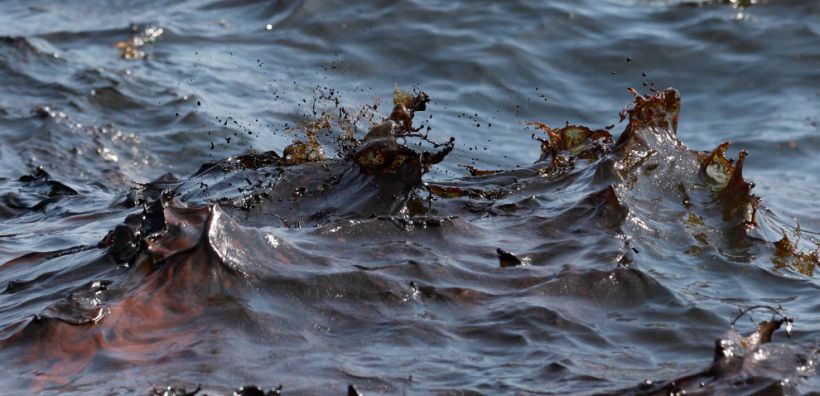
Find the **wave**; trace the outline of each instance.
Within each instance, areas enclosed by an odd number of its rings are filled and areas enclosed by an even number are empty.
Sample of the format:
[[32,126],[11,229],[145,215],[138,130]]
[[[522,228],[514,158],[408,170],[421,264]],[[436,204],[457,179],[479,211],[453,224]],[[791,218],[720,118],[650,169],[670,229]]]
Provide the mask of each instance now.
[[[510,349],[532,354],[550,344],[560,354],[579,356],[574,364],[553,363],[575,390],[602,391],[600,380],[611,376],[615,365],[590,366],[604,350],[616,350],[631,333],[644,332],[649,338],[672,334],[684,340],[696,331],[684,324],[672,331],[636,324],[613,324],[603,332],[591,318],[618,313],[651,321],[653,316],[699,317],[699,323],[716,330],[726,325],[713,314],[689,311],[673,277],[684,279],[714,260],[757,268],[767,275],[813,276],[818,260],[818,242],[766,209],[743,174],[745,151],[735,161],[726,157],[727,143],[710,152],[691,151],[676,135],[681,100],[679,92],[670,89],[647,96],[636,94],[633,105],[620,114],[628,124],[617,140],[610,131],[570,125],[559,128],[533,122],[542,153],[533,164],[517,169],[482,170],[469,167],[465,177],[429,181],[429,168],[445,160],[455,141],[434,142],[412,124],[416,113],[427,110],[428,95],[395,93],[393,112],[360,139],[341,132],[339,156],[328,159],[314,129],[280,153],[252,152],[205,164],[190,177],[180,179],[170,174],[136,187],[93,210],[81,189],[54,180],[43,170],[15,181],[3,180],[3,217],[12,220],[60,221],[62,225],[118,223],[98,242],[20,256],[0,265],[0,273],[7,284],[0,301],[0,353],[13,365],[42,373],[34,377],[7,380],[17,387],[33,390],[70,389],[79,379],[91,383],[124,367],[141,367],[118,381],[131,385],[139,375],[165,378],[178,360],[205,368],[181,381],[199,382],[217,360],[268,361],[270,353],[309,353],[368,344],[357,337],[370,333],[378,359],[354,363],[348,371],[368,373],[384,364],[385,350],[456,344],[487,358]],[[719,358],[705,370],[677,381],[645,384],[630,391],[637,394],[677,390],[752,392],[807,378],[816,359],[814,347],[784,342],[770,343],[773,327],[766,338]],[[343,382],[358,374],[336,372],[313,360],[304,371],[285,365],[271,366],[287,377]],[[387,369],[377,380],[391,392],[403,389],[398,369]],[[511,375],[518,391],[533,391],[538,385],[535,373]],[[422,386],[428,390],[453,389],[454,383],[432,374]],[[220,390],[234,371],[207,380]],[[625,389],[632,377],[606,384],[610,390]],[[422,372],[438,366],[433,358],[416,364]],[[66,208],[82,201],[82,218]],[[638,353],[649,354],[661,347],[651,343]],[[429,150],[413,149],[409,141],[428,144]],[[685,341],[709,350],[708,340]],[[652,301],[664,301],[662,308],[645,308]],[[264,380],[266,369],[250,380]]]

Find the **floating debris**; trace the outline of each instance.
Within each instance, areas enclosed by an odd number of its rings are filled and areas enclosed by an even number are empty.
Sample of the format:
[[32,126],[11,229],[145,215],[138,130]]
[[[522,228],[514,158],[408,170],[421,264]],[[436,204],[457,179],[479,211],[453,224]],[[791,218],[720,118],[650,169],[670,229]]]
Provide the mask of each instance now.
[[[761,305],[747,308],[741,311],[731,322],[732,328],[726,336],[715,341],[714,359],[709,367],[699,372],[668,381],[655,382],[648,380],[634,388],[613,393],[623,395],[658,396],[694,394],[758,393],[764,385],[764,390],[781,393],[783,385],[790,382],[788,378],[770,384],[760,383],[759,372],[756,367],[768,364],[799,365],[802,359],[806,367],[814,367],[816,357],[795,355],[793,351],[784,345],[770,345],[774,332],[785,325],[787,337],[791,335],[794,318],[784,316],[781,309]],[[770,311],[780,318],[759,322],[754,331],[746,336],[741,336],[733,329],[737,320],[752,311],[761,309]],[[804,375],[813,375],[813,369],[809,369]]]
[[510,252],[501,248],[497,248],[496,251],[499,259],[500,265],[503,268],[518,266],[523,264],[522,260]]
[[282,396],[282,385],[280,385],[275,389],[268,390],[267,392],[260,388],[256,386],[252,385],[248,385],[240,388],[233,392],[233,396]]
[[503,172],[504,171],[498,170],[484,170],[478,169],[470,165],[459,165],[462,167],[467,169],[471,177],[477,177],[489,175],[496,174]]
[[194,396],[198,394],[201,390],[201,386],[197,384],[197,386],[194,390],[190,391],[183,387],[175,387],[169,386],[163,389],[153,388],[149,396]]
[[596,160],[606,153],[613,142],[612,136],[607,130],[592,130],[584,126],[568,125],[559,129],[554,129],[543,123],[539,122],[531,122],[527,124],[533,126],[545,132],[548,136],[549,140],[544,139],[533,136],[533,138],[541,142],[541,157],[539,161],[545,160],[549,158],[555,158],[560,155],[570,156],[590,160]]
[[115,47],[121,50],[121,58],[128,60],[136,60],[143,59],[147,56],[143,49],[146,45],[153,44],[164,32],[163,28],[156,26],[150,26],[141,31],[140,31],[138,26],[132,26],[133,35],[126,40],[117,42]]
[[777,268],[791,268],[807,276],[813,276],[814,271],[820,263],[820,247],[811,252],[800,252],[785,234],[782,239],[774,243],[775,251],[775,256],[771,259]]

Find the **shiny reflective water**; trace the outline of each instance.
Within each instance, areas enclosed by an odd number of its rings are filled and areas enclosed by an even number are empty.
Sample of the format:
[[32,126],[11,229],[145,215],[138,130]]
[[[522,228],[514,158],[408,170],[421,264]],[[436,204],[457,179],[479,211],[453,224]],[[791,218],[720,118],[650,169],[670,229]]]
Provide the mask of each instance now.
[[[0,352],[5,373],[0,388],[26,392],[143,394],[170,386],[226,394],[247,383],[292,394],[340,394],[351,384],[365,394],[667,393],[671,391],[799,394],[817,390],[818,280],[820,165],[820,1],[526,1],[499,2],[186,1],[49,3],[9,1],[0,3],[0,259]],[[429,93],[431,101],[412,115],[417,134],[398,125],[364,136],[391,114],[395,87]],[[781,327],[763,344],[738,341],[759,323],[784,316],[795,320],[790,338]],[[757,309],[731,324],[740,309],[760,304],[778,310]]]

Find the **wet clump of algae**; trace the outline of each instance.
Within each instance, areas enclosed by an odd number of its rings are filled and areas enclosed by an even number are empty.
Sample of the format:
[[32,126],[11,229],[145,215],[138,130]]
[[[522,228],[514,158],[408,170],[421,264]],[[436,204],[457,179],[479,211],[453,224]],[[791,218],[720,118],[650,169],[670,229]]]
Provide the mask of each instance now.
[[[608,130],[569,124],[560,128],[554,128],[542,122],[530,122],[526,124],[543,133],[544,137],[533,134],[532,138],[540,143],[540,156],[530,168],[549,180],[558,180],[576,170],[582,161],[586,166],[598,161],[610,161],[624,188],[636,196],[647,195],[646,189],[634,189],[635,181],[663,166],[673,167],[659,163],[657,157],[667,157],[696,163],[697,172],[691,175],[671,168],[658,184],[676,181],[679,200],[687,213],[681,220],[685,230],[690,233],[695,243],[685,253],[696,256],[703,254],[710,248],[733,250],[743,253],[737,257],[751,257],[747,249],[758,236],[750,236],[750,232],[760,227],[758,214],[762,199],[751,192],[755,185],[744,178],[743,168],[748,152],[740,151],[737,159],[726,158],[729,142],[722,143],[709,153],[689,149],[676,136],[680,106],[680,95],[674,88],[642,96],[634,89],[629,90],[635,96],[632,105],[621,112],[620,118],[629,122],[617,141]],[[480,183],[465,186],[433,182],[427,182],[426,189],[434,196],[445,199],[459,198],[482,199],[492,202],[508,195],[516,186],[505,188],[487,188]],[[803,252],[784,235],[784,240],[768,242],[774,245],[774,260],[776,268],[789,268],[810,276],[818,262],[818,250]],[[507,170],[486,170],[464,165],[470,177],[497,179],[511,172]],[[613,204],[619,205],[617,195],[610,194]]]
[[[577,159],[592,162],[612,156],[620,176],[630,190],[637,170],[657,169],[646,159],[662,151],[665,158],[682,158],[692,154],[699,168],[695,178],[686,178],[684,174],[676,174],[688,183],[679,184],[681,204],[689,213],[682,219],[685,228],[699,230],[692,235],[701,244],[687,253],[699,254],[703,248],[721,241],[714,235],[722,235],[730,248],[735,244],[742,246],[749,240],[761,241],[759,235],[753,237],[751,232],[762,226],[760,217],[761,199],[751,192],[755,184],[744,179],[743,168],[748,152],[740,151],[737,159],[726,158],[729,142],[720,144],[710,152],[700,152],[688,149],[675,135],[681,99],[676,91],[670,89],[649,96],[635,95],[633,106],[621,113],[622,119],[629,118],[629,124],[616,143],[607,131],[572,125],[556,129],[537,122],[529,124],[546,133],[548,139],[537,138],[542,144],[540,161],[549,161],[546,174],[556,174],[550,170],[559,167],[573,167]],[[671,380],[658,382],[647,381],[637,387],[620,391],[613,394],[662,395],[708,392],[734,392],[737,384],[744,381],[750,385],[755,382],[750,373],[768,359],[760,357],[790,356],[790,344],[769,345],[776,331],[785,326],[786,335],[790,337],[794,319],[784,315],[781,309],[765,306],[755,306],[742,310],[731,323],[733,328],[724,336],[715,341],[715,355],[712,364],[702,371]],[[800,241],[794,242],[784,233],[782,239],[775,242],[761,240],[773,248],[771,260],[777,269],[787,268],[811,277],[818,263],[820,248],[809,251],[799,249]],[[739,318],[756,309],[764,309],[775,313],[772,319],[758,322],[754,330],[742,337],[733,327]],[[698,202],[687,194],[696,190],[709,192],[700,196]],[[776,391],[786,382],[776,382],[765,389]],[[798,239],[801,234],[799,227],[794,232]],[[811,355],[806,364],[811,368]]]
[[[739,392],[738,385],[754,385],[756,379],[747,377],[749,371],[754,371],[756,366],[762,361],[761,356],[766,356],[778,350],[777,346],[770,345],[777,330],[785,327],[786,336],[791,338],[794,319],[783,314],[782,310],[764,305],[758,305],[741,310],[731,322],[732,327],[724,336],[715,340],[715,345],[713,362],[706,368],[700,371],[670,380],[656,382],[647,380],[636,387],[611,393],[613,395],[627,395],[660,396],[694,394],[731,394]],[[772,318],[757,323],[754,330],[743,336],[734,328],[736,321],[755,310],[767,310],[772,312]],[[757,394],[783,394],[784,383],[777,382],[769,385],[762,385]]]
[[[342,117],[332,115],[325,112],[315,119],[297,128],[304,134],[304,139],[298,139],[284,149],[283,157],[288,165],[294,165],[327,160],[323,146],[319,139],[319,132],[324,131],[340,131],[334,138],[339,156],[343,159],[353,159],[366,172],[385,173],[395,173],[407,162],[418,160],[422,173],[429,171],[430,166],[440,162],[453,148],[453,140],[443,143],[436,143],[429,140],[426,134],[419,133],[421,128],[414,128],[413,121],[416,112],[425,111],[430,98],[425,92],[411,94],[396,87],[393,94],[393,108],[388,117],[378,124],[374,121],[377,117],[373,111],[377,106],[365,106],[353,116],[343,113]],[[432,143],[434,147],[444,147],[440,152],[422,152],[417,160],[415,151],[402,144],[397,143],[395,139],[416,137]],[[357,140],[357,122],[363,119],[370,123],[370,128],[364,138]]]
[[143,49],[145,46],[154,44],[159,37],[164,33],[164,28],[156,26],[151,26],[141,29],[135,25],[131,27],[132,34],[127,40],[119,41],[114,46],[121,51],[120,58],[127,60],[138,60],[146,58],[147,54]]
[[802,252],[797,249],[795,245],[785,234],[782,239],[774,243],[775,251],[775,255],[771,260],[776,268],[792,268],[807,276],[812,276],[816,268],[820,262],[820,248],[814,250],[809,252]]

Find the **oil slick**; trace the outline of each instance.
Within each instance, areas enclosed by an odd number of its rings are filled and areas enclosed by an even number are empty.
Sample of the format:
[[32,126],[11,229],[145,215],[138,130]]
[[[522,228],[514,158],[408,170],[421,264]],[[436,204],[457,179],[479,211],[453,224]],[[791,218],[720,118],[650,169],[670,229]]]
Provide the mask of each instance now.
[[[94,370],[100,361],[116,360],[129,365],[192,360],[203,362],[231,354],[220,345],[258,336],[277,342],[317,342],[334,327],[313,304],[350,304],[351,317],[377,315],[366,320],[350,319],[358,327],[378,322],[382,310],[423,320],[436,316],[431,305],[441,303],[447,312],[494,301],[494,294],[475,282],[499,282],[517,292],[549,285],[539,296],[548,303],[555,293],[578,293],[578,299],[602,299],[624,287],[657,288],[641,270],[652,271],[652,249],[667,255],[712,256],[749,266],[759,257],[769,258],[769,269],[811,276],[818,261],[817,250],[805,250],[813,241],[791,242],[799,230],[789,229],[767,212],[743,175],[744,152],[735,160],[726,158],[727,143],[710,152],[690,151],[676,135],[681,95],[670,89],[648,96],[635,94],[634,104],[620,114],[629,123],[618,139],[608,132],[576,125],[554,128],[538,121],[528,124],[539,131],[540,157],[527,167],[483,171],[468,166],[469,174],[461,178],[430,180],[428,172],[454,149],[455,141],[434,142],[413,123],[416,114],[427,110],[428,94],[395,91],[390,114],[360,138],[344,130],[338,132],[343,143],[335,158],[327,155],[316,133],[334,124],[326,120],[305,128],[305,138],[279,152],[250,152],[206,164],[187,179],[167,175],[121,194],[104,210],[121,221],[95,245],[80,245],[60,251],[27,255],[3,263],[0,269],[8,283],[3,295],[16,298],[20,307],[0,330],[0,346],[5,359],[43,373],[18,385],[32,392],[68,386]],[[645,384],[624,392],[636,394],[765,389],[780,389],[783,380],[800,381],[815,363],[814,352],[785,342],[771,342],[776,329],[791,325],[790,317],[764,321],[745,338],[733,333],[719,340],[714,362],[706,370],[671,381]],[[44,169],[27,177],[3,181],[7,194],[1,211],[8,219],[48,211],[82,198],[82,190],[51,180]],[[277,310],[315,312],[308,318],[265,311],[276,326],[268,328],[256,322],[257,301],[273,301]],[[418,151],[405,143],[415,138],[433,148]],[[223,313],[244,327],[216,320]],[[184,388],[170,387],[163,394],[186,394]],[[574,287],[549,286],[574,279]],[[499,338],[516,345],[520,337]],[[440,275],[447,282],[430,287]],[[276,286],[262,290],[265,280]],[[766,379],[749,382],[756,374]]]

